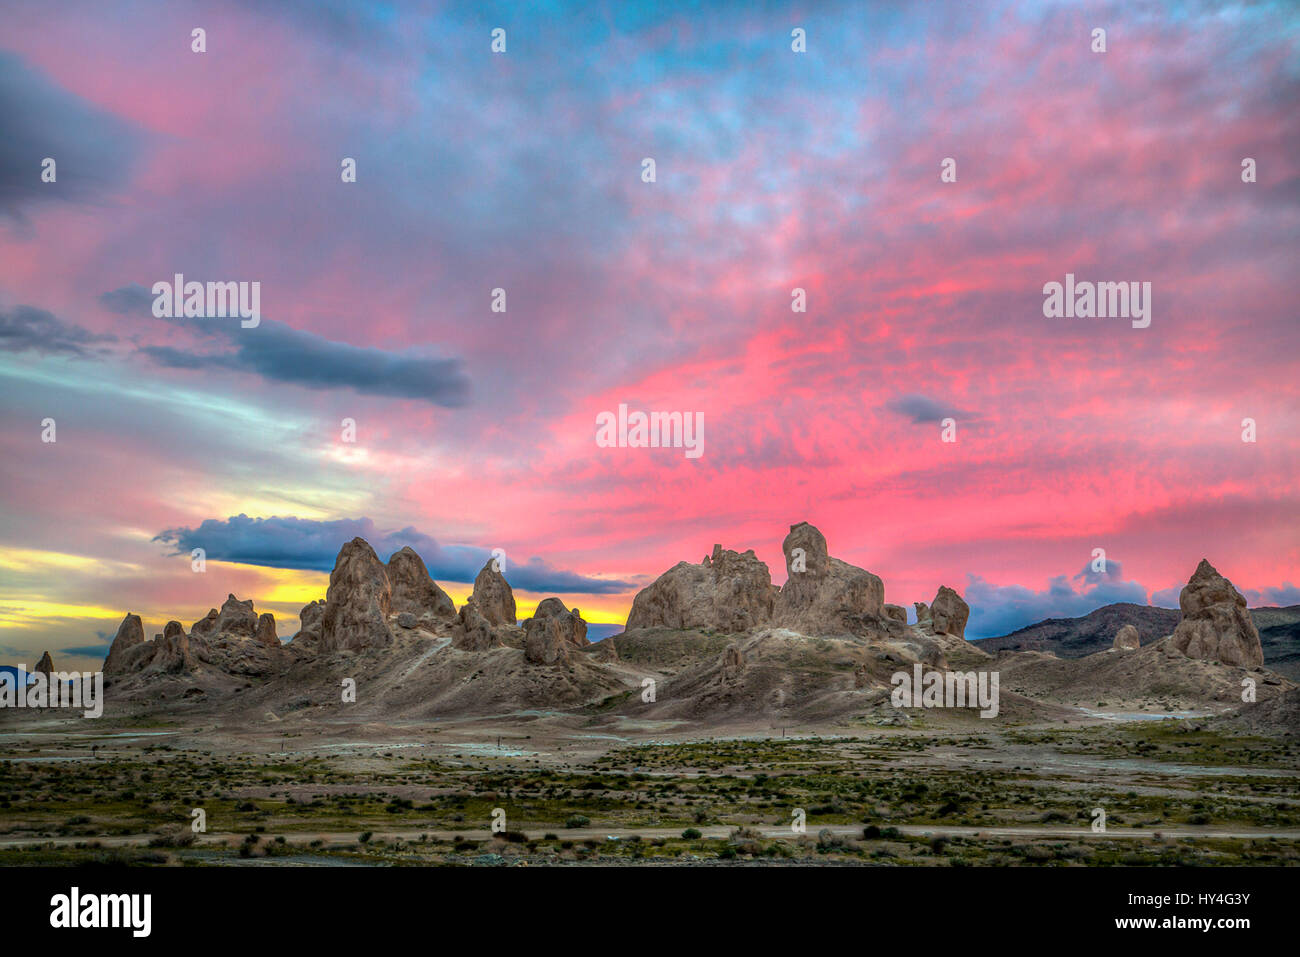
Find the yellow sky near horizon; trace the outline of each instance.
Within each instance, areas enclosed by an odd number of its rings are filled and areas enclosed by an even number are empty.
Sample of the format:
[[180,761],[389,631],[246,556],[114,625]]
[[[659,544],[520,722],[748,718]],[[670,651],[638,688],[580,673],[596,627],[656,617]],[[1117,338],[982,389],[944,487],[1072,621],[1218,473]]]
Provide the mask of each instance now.
[[[160,571],[141,564],[60,552],[21,548],[0,548],[0,628],[5,654],[38,656],[47,649],[53,653],[69,648],[91,648],[114,633],[126,613],[140,615],[147,637],[161,631],[165,622],[176,619],[188,628],[232,593],[241,599],[252,598],[256,611],[274,614],[278,634],[287,639],[299,629],[298,614],[304,605],[326,596],[330,576],[324,572],[209,561],[201,597],[196,597],[195,581],[187,561],[183,571]],[[560,594],[567,607],[578,607],[587,623],[622,625],[630,608],[631,595],[603,596]],[[528,618],[542,600],[552,595],[515,591],[518,618]],[[459,608],[472,593],[472,584],[438,582]]]

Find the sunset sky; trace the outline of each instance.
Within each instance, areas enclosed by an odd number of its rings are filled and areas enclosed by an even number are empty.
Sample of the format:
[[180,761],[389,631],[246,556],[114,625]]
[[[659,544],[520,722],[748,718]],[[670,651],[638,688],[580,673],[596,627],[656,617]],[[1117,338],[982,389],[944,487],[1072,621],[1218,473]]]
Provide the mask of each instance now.
[[[492,548],[503,548],[522,614],[553,593],[594,622],[621,623],[636,591],[679,560],[699,561],[714,544],[755,551],[784,582],[780,540],[801,519],[821,527],[833,554],[882,576],[886,601],[909,605],[950,584],[972,604],[971,638],[1121,600],[1176,606],[1178,590],[1205,556],[1256,604],[1300,604],[1300,262],[1300,9],[1294,3],[536,4],[187,3],[5,2],[0,10],[0,490],[0,661],[33,663],[47,647],[60,667],[93,666],[126,611],[140,613],[151,636],[171,617],[190,624],[232,592],[273,613],[286,639],[304,602],[323,596],[338,546],[359,533],[385,558],[410,543],[459,604]],[[150,287],[178,273],[199,281],[260,281],[262,321],[153,318]],[[1152,283],[1153,321],[1044,318],[1043,285],[1078,279]],[[702,415],[705,451],[596,447],[596,415],[628,407]],[[190,570],[193,546],[207,549],[207,572]],[[1088,570],[1096,547],[1110,559],[1104,576]],[[57,182],[41,182],[43,157],[57,160]],[[807,313],[791,312],[793,288],[807,290]],[[957,182],[940,182],[943,158],[956,159]],[[341,182],[342,158],[356,159],[357,182]],[[493,28],[506,29],[506,53],[490,51]],[[491,311],[492,289],[506,289],[507,312]],[[793,28],[806,30],[807,53],[791,51]],[[206,53],[191,52],[193,28],[206,30]],[[1091,52],[1096,27],[1107,30],[1107,53]],[[1245,157],[1257,161],[1257,183],[1241,181]],[[1242,442],[1242,419],[1256,421],[1257,442]],[[343,419],[356,420],[357,442],[342,441]],[[57,441],[42,442],[43,419],[55,419]],[[949,416],[958,441],[940,441]]]

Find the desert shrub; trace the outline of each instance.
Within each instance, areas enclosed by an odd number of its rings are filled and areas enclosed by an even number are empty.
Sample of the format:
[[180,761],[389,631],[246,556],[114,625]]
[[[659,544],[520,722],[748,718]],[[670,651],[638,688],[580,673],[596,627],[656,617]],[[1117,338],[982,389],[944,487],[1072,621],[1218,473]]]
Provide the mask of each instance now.
[[190,828],[182,825],[164,829],[150,839],[149,846],[153,848],[176,847],[188,847],[195,842],[196,836]]

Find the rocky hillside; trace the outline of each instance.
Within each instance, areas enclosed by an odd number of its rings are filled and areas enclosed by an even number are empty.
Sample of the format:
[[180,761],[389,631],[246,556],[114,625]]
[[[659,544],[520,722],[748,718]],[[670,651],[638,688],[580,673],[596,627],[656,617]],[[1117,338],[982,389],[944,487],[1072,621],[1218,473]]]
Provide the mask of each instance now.
[[[1143,645],[1148,644],[1173,633],[1182,616],[1181,610],[1116,602],[1102,607],[1083,617],[1047,619],[1005,635],[975,640],[974,644],[991,653],[1005,650],[1046,652],[1065,659],[1083,657],[1109,648],[1117,632],[1125,625],[1132,625],[1137,631]],[[1294,680],[1300,680],[1300,605],[1279,608],[1263,607],[1248,610],[1260,636],[1265,666]]]
[[[1265,668],[1260,636],[1238,591],[1207,562],[1202,562],[1183,591],[1181,612],[1157,625],[1140,617],[1147,609],[1122,605],[1119,616],[1089,615],[1105,651],[1075,659],[1031,651],[987,652],[989,643],[964,640],[970,609],[957,591],[942,585],[931,602],[915,601],[917,623],[909,625],[902,605],[886,603],[882,578],[831,555],[824,534],[807,523],[796,523],[782,542],[788,579],[779,588],[753,551],[738,552],[716,545],[700,564],[678,563],[637,595],[626,632],[593,644],[580,611],[550,597],[519,624],[511,585],[491,561],[478,573],[472,594],[459,610],[431,576],[419,555],[405,547],[384,563],[364,539],[352,539],[339,551],[325,597],[302,608],[300,632],[281,645],[271,618],[233,595],[187,629],[177,620],[147,641],[138,615],[126,614],[105,662],[107,710],[139,714],[184,711],[224,720],[333,722],[427,720],[446,715],[535,715],[544,710],[611,720],[773,725],[787,720],[909,723],[918,713],[890,705],[894,676],[977,671],[1002,673],[1002,721],[1062,721],[1101,701],[1132,702],[1134,707],[1232,707],[1245,678],[1257,684],[1261,703],[1294,687]],[[979,721],[972,711],[957,708],[925,713],[927,721]],[[1274,617],[1268,627],[1285,628],[1290,619]],[[1133,611],[1146,627],[1131,628]]]

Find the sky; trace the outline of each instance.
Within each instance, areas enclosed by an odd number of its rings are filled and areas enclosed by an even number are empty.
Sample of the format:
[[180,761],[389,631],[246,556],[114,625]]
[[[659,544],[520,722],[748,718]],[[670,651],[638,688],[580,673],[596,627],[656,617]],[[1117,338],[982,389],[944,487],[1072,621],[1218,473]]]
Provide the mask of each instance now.
[[[714,545],[756,552],[784,582],[781,538],[800,520],[819,526],[835,555],[883,577],[886,602],[928,601],[946,583],[973,606],[968,638],[1004,633],[1045,617],[1081,615],[1113,600],[1176,606],[1178,591],[1204,556],[1257,605],[1300,604],[1299,386],[1300,8],[1288,3],[880,3],[510,4],[25,2],[0,6],[0,659],[86,668],[102,656],[124,612],[140,613],[151,636],[171,617],[189,624],[233,593],[275,614],[282,639],[295,633],[300,606],[324,595],[335,553],[356,534],[387,556],[410,543],[458,604],[494,548],[503,550],[522,616],[553,593],[594,623],[621,623],[637,590],[680,560],[700,561]],[[155,318],[152,287],[180,272],[187,280],[260,282],[260,325],[224,318]],[[1151,283],[1151,320],[1045,317],[1044,284],[1077,280]],[[596,417],[619,409],[681,412],[704,421],[703,452],[598,445]]]

